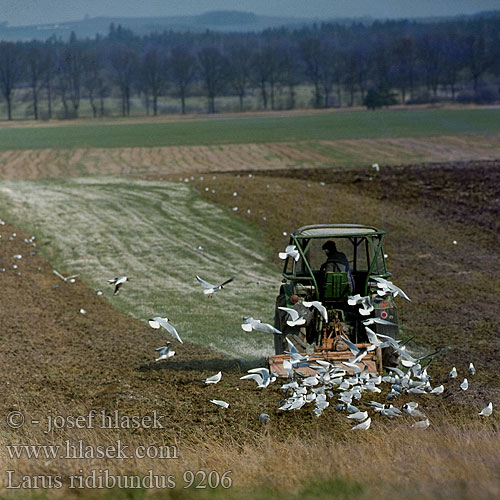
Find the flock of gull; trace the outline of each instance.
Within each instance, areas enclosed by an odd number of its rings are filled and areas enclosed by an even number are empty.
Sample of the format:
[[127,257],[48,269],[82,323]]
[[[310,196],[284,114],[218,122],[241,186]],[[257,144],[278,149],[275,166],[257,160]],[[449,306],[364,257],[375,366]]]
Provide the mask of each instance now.
[[[402,395],[435,397],[445,393],[444,385],[432,386],[428,368],[436,353],[415,358],[406,347],[406,343],[375,332],[368,327],[376,323],[392,324],[380,318],[369,317],[374,309],[369,296],[363,297],[356,295],[348,298],[349,305],[359,305],[359,314],[367,318],[363,321],[368,338],[369,346],[362,350],[342,335],[342,339],[352,353],[352,358],[347,361],[332,363],[325,360],[309,358],[308,353],[300,353],[288,338],[287,358],[283,362],[283,367],[287,374],[287,379],[280,387],[283,394],[277,410],[284,412],[298,411],[304,408],[312,408],[312,414],[319,418],[330,405],[345,414],[347,419],[354,424],[353,430],[369,430],[373,415],[395,420],[406,414],[414,420],[412,427],[422,430],[430,426],[430,420],[417,402],[407,402],[398,408],[395,404]],[[389,347],[400,356],[400,367],[386,367],[387,375],[369,373],[367,365],[363,365],[363,359],[370,350]],[[241,379],[253,381],[258,389],[265,389],[279,381],[281,377],[264,367],[250,369]],[[245,317],[241,326],[246,333],[255,330],[272,334],[283,334],[273,326],[251,317]],[[382,278],[372,277],[377,283],[377,294],[381,296],[389,294],[411,300],[402,290],[391,282]],[[149,325],[156,329],[163,328],[176,341],[183,343],[179,334],[167,317],[156,316],[149,320]],[[211,297],[235,279],[231,278],[219,284],[213,284],[196,275],[205,295]],[[172,343],[168,340],[166,345],[156,349],[158,355],[155,362],[166,362],[175,355]],[[301,326],[306,320],[294,308],[279,307],[288,314],[288,326]],[[107,281],[114,289],[114,295],[118,294],[122,286],[131,279],[126,276],[119,276]],[[318,301],[302,302],[306,308],[315,308],[324,319],[328,320],[326,308]],[[383,403],[372,400],[373,394],[382,393],[382,384],[388,384],[390,388]],[[292,244],[278,255],[283,259],[289,256],[297,260],[298,252]],[[222,378],[221,371],[201,381],[207,385],[216,385]],[[79,275],[64,276],[54,268],[53,273],[66,283],[74,283]],[[478,413],[482,417],[489,417],[494,410],[491,402]],[[211,403],[223,408],[229,408],[229,402],[211,398]],[[38,249],[33,236],[23,241],[36,249],[29,255],[35,255]],[[469,389],[469,380],[465,376],[459,387],[463,392]],[[15,272],[23,255],[15,254],[12,266]],[[477,371],[471,362],[467,369],[468,377],[473,377]],[[454,366],[448,376],[449,380],[458,378],[458,370]],[[300,370],[306,366],[313,371],[315,375],[304,376]],[[263,413],[258,416],[259,422],[267,422],[270,418],[269,414]],[[12,240],[18,236],[14,232],[8,239]],[[424,367],[423,360],[431,358]]]

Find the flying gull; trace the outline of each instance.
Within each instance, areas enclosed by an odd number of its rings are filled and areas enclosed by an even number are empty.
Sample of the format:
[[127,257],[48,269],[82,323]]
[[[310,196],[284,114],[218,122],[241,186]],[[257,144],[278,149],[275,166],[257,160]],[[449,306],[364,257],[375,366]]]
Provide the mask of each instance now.
[[169,359],[169,358],[174,356],[176,351],[172,351],[171,348],[172,345],[171,342],[167,342],[167,345],[154,349],[159,352],[159,357],[154,360],[158,362],[162,360]]
[[287,324],[292,327],[302,325],[306,323],[306,319],[303,317],[299,315],[298,311],[292,308],[284,307],[281,306],[277,308],[286,312],[287,312],[291,319],[287,320]]
[[249,317],[242,318],[244,322],[241,326],[244,331],[250,332],[253,330],[261,331],[267,333],[283,334],[282,332],[275,328],[271,325],[267,323],[263,323],[259,320]]
[[153,328],[158,329],[162,327],[168,331],[172,336],[173,338],[177,340],[181,343],[183,342],[174,326],[170,323],[167,317],[161,318],[163,317],[155,317],[149,320],[149,325]]
[[303,305],[308,308],[313,307],[317,309],[325,321],[326,322],[328,322],[328,316],[326,308],[325,308],[321,302],[317,301],[313,301],[309,302],[305,301],[304,300]]
[[73,283],[77,280],[74,279],[79,276],[79,274],[68,276],[66,277],[61,274],[55,269],[53,269],[53,273],[55,274],[65,282],[68,282]]
[[126,276],[120,276],[113,279],[109,279],[108,282],[111,285],[115,285],[114,294],[115,296],[118,293],[120,288],[126,281],[130,281],[130,279]]
[[198,281],[202,286],[204,288],[203,293],[210,296],[214,294],[215,292],[220,290],[227,284],[233,281],[234,277],[231,278],[227,280],[220,284],[216,285],[210,283],[204,280],[197,275],[196,274],[196,278]]
[[289,256],[293,258],[296,261],[298,261],[300,257],[300,254],[297,249],[295,245],[289,245],[285,248],[285,252],[281,252],[280,251],[278,255],[280,259],[285,259]]

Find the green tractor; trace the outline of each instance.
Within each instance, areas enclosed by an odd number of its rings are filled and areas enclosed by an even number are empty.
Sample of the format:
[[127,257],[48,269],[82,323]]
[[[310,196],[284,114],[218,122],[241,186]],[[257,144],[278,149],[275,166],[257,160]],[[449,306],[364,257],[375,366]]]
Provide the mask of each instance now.
[[[369,226],[349,224],[321,224],[301,227],[292,234],[285,253],[279,254],[284,260],[283,279],[276,302],[274,325],[282,334],[274,334],[275,356],[269,357],[269,365],[272,370],[282,375],[286,373],[283,369],[283,360],[289,357],[284,353],[290,349],[289,340],[300,353],[308,353],[309,359],[323,359],[336,364],[354,357],[347,344],[355,344],[359,350],[370,345],[363,321],[375,318],[383,321],[370,323],[369,328],[376,333],[398,339],[398,315],[393,295],[381,293],[377,279],[388,280],[392,275],[387,271],[383,246],[386,232]],[[361,368],[367,367],[372,372],[380,371],[383,365],[397,365],[397,359],[391,347],[372,349],[362,360]],[[295,310],[300,318],[297,322],[291,320],[290,309]]]

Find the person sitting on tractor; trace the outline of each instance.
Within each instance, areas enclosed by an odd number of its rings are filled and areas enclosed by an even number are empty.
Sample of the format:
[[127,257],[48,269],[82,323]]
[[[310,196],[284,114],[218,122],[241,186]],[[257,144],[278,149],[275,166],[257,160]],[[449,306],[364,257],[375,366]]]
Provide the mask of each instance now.
[[327,260],[322,265],[320,269],[321,276],[325,276],[329,272],[343,272],[347,273],[349,284],[349,290],[352,294],[354,290],[354,280],[350,268],[349,262],[345,254],[338,251],[335,242],[329,240],[323,244],[322,249],[326,252]]

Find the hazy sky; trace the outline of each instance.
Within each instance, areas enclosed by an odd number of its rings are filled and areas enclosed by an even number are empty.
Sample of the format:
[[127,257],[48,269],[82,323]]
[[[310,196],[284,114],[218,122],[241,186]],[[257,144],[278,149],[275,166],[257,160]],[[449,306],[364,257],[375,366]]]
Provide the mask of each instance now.
[[123,16],[128,17],[153,16],[194,15],[211,10],[237,10],[270,15],[315,18],[350,17],[370,16],[375,17],[390,17],[394,18],[439,15],[469,14],[483,10],[500,10],[500,0],[246,0],[63,0],[0,0],[0,21],[6,21],[11,25],[39,24],[82,19],[86,14],[91,17],[104,16]]

